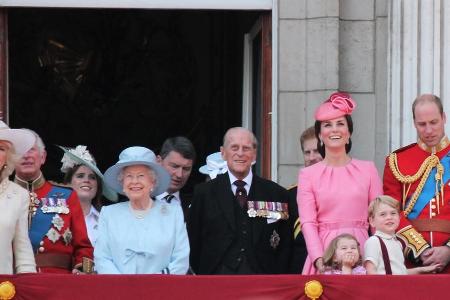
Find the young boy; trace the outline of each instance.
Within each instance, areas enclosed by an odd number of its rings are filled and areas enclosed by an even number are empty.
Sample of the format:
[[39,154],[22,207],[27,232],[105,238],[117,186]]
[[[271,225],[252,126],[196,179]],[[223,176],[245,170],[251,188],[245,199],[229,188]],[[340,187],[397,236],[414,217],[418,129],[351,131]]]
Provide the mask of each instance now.
[[407,269],[404,263],[403,247],[401,243],[396,237],[395,233],[400,221],[399,210],[399,202],[389,196],[378,196],[369,206],[369,221],[372,227],[376,230],[375,234],[368,239],[364,246],[364,266],[367,270],[367,274],[392,274],[396,275],[407,274],[417,274],[434,272],[439,265],[433,265]]

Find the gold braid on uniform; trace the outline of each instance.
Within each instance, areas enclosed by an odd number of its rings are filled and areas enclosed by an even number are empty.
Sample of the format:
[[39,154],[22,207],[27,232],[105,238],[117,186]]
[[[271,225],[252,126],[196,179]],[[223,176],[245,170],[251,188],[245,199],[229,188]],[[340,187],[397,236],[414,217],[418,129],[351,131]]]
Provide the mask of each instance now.
[[[436,190],[435,194],[437,199],[439,199],[439,194],[441,197],[443,202],[443,187],[442,183],[443,177],[443,173],[444,169],[439,159],[435,154],[431,154],[421,165],[418,171],[413,175],[403,175],[400,171],[398,167],[397,157],[396,153],[391,153],[389,157],[389,166],[394,176],[397,180],[403,184],[403,189],[402,206],[404,211],[404,215],[407,217],[412,210],[423,188],[425,183],[431,172],[434,167],[438,169],[435,176],[436,184]],[[422,177],[406,208],[405,207],[406,197],[410,188],[411,184],[419,179],[421,177]],[[405,184],[409,184],[407,189],[405,192]],[[440,190],[439,187],[439,182],[440,184]]]

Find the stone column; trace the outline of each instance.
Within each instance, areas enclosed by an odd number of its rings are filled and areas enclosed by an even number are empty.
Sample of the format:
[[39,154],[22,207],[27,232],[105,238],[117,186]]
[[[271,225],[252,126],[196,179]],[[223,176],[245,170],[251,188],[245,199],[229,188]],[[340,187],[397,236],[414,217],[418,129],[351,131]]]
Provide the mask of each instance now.
[[450,15],[450,1],[432,0],[391,0],[389,4],[388,86],[389,144],[391,150],[415,142],[417,137],[413,122],[411,107],[413,102],[417,95],[425,93],[432,93],[440,96],[444,103],[444,109],[450,113]]
[[298,169],[303,163],[299,141],[300,132],[314,124],[314,112],[317,106],[332,92],[338,89],[339,77],[339,0],[279,0],[279,11],[278,20],[279,24],[278,65],[278,78],[272,80],[278,80],[278,129],[278,183],[284,186],[288,186],[297,182]]

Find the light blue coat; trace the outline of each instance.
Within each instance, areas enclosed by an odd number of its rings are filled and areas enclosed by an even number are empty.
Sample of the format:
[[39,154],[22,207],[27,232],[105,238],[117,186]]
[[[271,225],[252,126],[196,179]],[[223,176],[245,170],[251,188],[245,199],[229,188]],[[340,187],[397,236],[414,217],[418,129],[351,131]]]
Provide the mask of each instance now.
[[139,219],[131,210],[129,202],[125,202],[103,207],[100,213],[98,235],[94,252],[95,268],[99,274],[157,274],[166,273],[183,275],[188,271],[189,263],[189,243],[181,207],[164,203],[156,200],[152,207],[143,218]]

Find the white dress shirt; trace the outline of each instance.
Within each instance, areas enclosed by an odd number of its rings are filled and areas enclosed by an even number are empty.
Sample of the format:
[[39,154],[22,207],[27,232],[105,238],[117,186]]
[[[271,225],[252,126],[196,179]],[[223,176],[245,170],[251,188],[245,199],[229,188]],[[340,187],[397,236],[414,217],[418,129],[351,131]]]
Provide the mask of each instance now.
[[[248,196],[250,189],[252,181],[253,175],[251,169],[249,173],[244,179],[241,180],[244,181],[246,183],[244,187],[246,190]],[[234,195],[235,193],[236,195],[237,186],[233,183],[237,180],[239,180],[230,172],[228,172],[229,177],[231,186]]]
[[401,242],[397,239],[395,235],[391,235],[384,233],[380,231],[376,231],[374,235],[369,238],[366,242],[364,246],[364,261],[370,261],[376,266],[376,270],[377,274],[386,274],[386,271],[384,263],[381,249],[381,245],[379,239],[375,236],[379,236],[383,241],[386,246],[390,261],[392,273],[394,275],[402,275],[407,274],[407,270],[404,263],[404,259],[402,247]]
[[91,208],[89,213],[85,217],[85,221],[87,229],[88,236],[92,246],[96,246],[95,245],[98,235],[98,225],[99,213],[95,208],[95,207],[91,205]]

